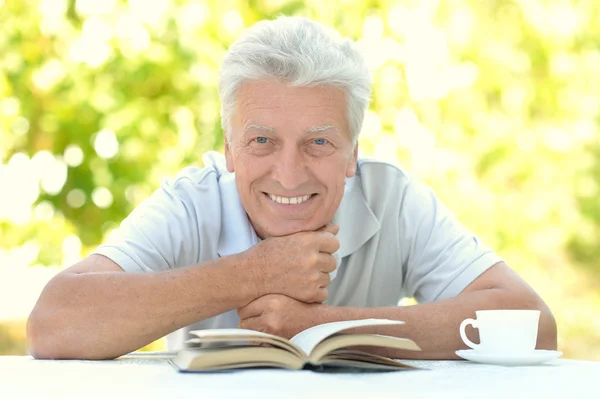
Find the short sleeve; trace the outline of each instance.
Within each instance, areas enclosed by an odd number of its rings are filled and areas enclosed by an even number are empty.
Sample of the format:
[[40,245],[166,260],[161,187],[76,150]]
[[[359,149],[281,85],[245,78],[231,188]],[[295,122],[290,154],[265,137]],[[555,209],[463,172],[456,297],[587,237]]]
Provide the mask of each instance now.
[[195,263],[198,258],[200,246],[197,209],[190,201],[190,190],[194,189],[194,183],[190,179],[181,178],[173,182],[166,182],[148,198],[135,208],[132,212],[110,236],[107,242],[97,248],[93,253],[105,256],[112,260],[127,272],[146,272],[166,270]]
[[456,296],[482,273],[495,264],[503,260],[458,222],[453,215],[436,196],[431,188],[419,181],[411,179],[405,191],[400,214],[400,224],[403,234],[403,263],[405,278],[404,290],[407,296],[414,297],[420,303],[440,300]]

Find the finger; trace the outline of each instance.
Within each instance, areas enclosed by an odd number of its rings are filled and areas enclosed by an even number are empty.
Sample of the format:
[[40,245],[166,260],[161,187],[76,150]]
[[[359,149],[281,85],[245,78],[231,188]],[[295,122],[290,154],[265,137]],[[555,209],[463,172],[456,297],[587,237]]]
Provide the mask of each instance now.
[[312,303],[322,303],[327,299],[328,295],[328,288],[326,287],[322,287],[324,288],[320,288],[319,291],[315,297],[313,301],[309,302]]
[[328,299],[328,289],[327,287],[325,287],[320,290],[321,295],[321,299],[320,301],[321,303]]
[[340,242],[335,236],[328,232],[319,232],[316,238],[317,242],[317,247],[319,251],[324,253],[331,254],[337,251],[340,247]]
[[319,284],[319,288],[325,288],[330,284],[331,280],[329,273],[321,273],[321,274],[320,278],[318,282]]
[[262,331],[265,329],[264,328],[260,322],[260,317],[252,317],[246,319],[240,320],[239,324],[239,328],[253,330],[258,331]]
[[339,225],[335,224],[328,224],[315,231],[323,232],[327,232],[332,234],[336,236],[339,231]]
[[327,253],[320,253],[319,256],[319,269],[321,272],[328,273],[332,272],[337,268],[337,264],[336,260],[331,254]]
[[263,311],[263,308],[261,298],[260,298],[253,301],[247,305],[237,310],[237,313],[240,319],[245,319],[253,317],[257,317],[261,315]]

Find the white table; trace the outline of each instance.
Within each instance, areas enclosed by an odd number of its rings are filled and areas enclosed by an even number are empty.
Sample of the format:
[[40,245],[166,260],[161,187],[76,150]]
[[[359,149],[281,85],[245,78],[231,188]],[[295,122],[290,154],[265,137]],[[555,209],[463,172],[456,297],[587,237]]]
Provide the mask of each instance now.
[[245,397],[276,398],[299,397],[306,399],[316,397],[338,398],[373,397],[418,398],[423,397],[464,398],[468,397],[537,398],[600,398],[600,363],[559,359],[544,365],[524,367],[507,367],[476,364],[464,361],[406,361],[411,364],[428,370],[353,374],[349,373],[335,374],[306,371],[256,370],[201,374],[179,373],[169,364],[165,355],[134,354],[112,361],[40,361],[27,357],[0,357],[0,398],[139,398],[168,398]]

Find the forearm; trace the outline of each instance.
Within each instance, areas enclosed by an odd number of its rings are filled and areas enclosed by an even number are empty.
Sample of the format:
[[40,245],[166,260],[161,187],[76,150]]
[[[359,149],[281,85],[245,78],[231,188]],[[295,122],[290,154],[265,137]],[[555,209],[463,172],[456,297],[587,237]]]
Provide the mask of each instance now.
[[[405,325],[361,328],[361,332],[373,333],[403,337],[412,339],[422,348],[421,352],[374,349],[368,349],[376,353],[396,358],[445,359],[457,359],[455,351],[466,348],[459,335],[459,326],[462,320],[475,316],[475,310],[486,309],[537,309],[541,310],[537,347],[543,349],[556,349],[556,327],[552,314],[543,301],[531,299],[500,288],[493,288],[484,290],[463,293],[454,298],[432,303],[403,307],[367,308],[332,307],[323,306],[319,310],[319,323],[334,321],[370,318],[381,318],[405,321]],[[476,329],[469,334],[477,343]]]
[[243,265],[236,256],[222,258],[206,264],[158,273],[99,272],[95,273],[64,273],[54,278],[43,291],[30,317],[28,324],[28,338],[33,356],[44,358],[77,358],[98,359],[113,358],[140,348],[165,335],[182,327],[244,305],[254,298],[247,274]]

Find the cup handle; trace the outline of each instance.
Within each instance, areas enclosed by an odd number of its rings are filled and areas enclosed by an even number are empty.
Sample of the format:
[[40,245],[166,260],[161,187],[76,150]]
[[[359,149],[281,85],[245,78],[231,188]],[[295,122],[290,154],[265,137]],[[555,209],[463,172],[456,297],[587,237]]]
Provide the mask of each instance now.
[[469,347],[476,350],[480,345],[480,344],[473,343],[467,336],[465,331],[467,325],[471,325],[475,328],[478,328],[477,320],[470,318],[463,320],[459,328],[460,330],[460,335],[463,342]]

